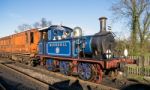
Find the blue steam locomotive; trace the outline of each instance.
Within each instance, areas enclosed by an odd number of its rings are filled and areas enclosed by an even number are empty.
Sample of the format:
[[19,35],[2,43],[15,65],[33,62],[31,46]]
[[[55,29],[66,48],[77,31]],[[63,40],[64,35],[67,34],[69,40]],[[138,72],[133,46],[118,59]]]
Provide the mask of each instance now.
[[[48,28],[42,29],[40,30],[41,34],[41,38],[39,44],[39,54],[44,55],[56,56],[65,57],[71,57],[75,58],[78,57],[93,58],[102,59],[106,59],[110,58],[111,53],[113,51],[114,47],[114,42],[115,42],[113,34],[111,32],[107,32],[105,27],[106,19],[107,18],[104,17],[100,18],[101,26],[101,31],[92,36],[82,36],[82,31],[80,27],[78,27],[74,28],[74,30],[70,28],[65,26],[53,25]],[[110,54],[109,56],[105,55],[107,54]]]
[[40,40],[38,46],[39,50],[38,51],[38,55],[36,55],[36,59],[41,63],[39,64],[46,66],[47,69],[51,71],[58,71],[66,75],[74,75],[72,74],[78,75],[81,79],[86,80],[90,80],[94,82],[99,83],[102,79],[102,74],[103,70],[108,70],[114,68],[118,68],[118,64],[125,61],[122,60],[124,59],[117,59],[113,58],[113,54],[115,45],[115,41],[113,33],[109,31],[106,31],[106,17],[101,17],[100,19],[99,17],[100,23],[100,31],[94,35],[88,36],[82,36],[82,31],[80,27],[76,27],[73,29],[65,26],[55,25],[49,26],[51,27],[39,29],[40,35]]

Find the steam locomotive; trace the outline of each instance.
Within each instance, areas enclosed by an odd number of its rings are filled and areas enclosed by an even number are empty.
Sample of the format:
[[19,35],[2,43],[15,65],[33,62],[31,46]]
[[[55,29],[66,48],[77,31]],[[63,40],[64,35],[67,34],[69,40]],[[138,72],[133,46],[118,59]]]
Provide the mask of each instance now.
[[[41,39],[39,43],[39,54],[49,55],[53,56],[68,57],[76,57],[93,58],[102,59],[106,59],[110,58],[111,53],[112,50],[113,52],[114,46],[115,41],[114,36],[111,32],[107,32],[105,27],[106,19],[107,18],[103,17],[101,19],[100,17],[101,27],[101,31],[92,36],[82,36],[82,31],[80,27],[76,27],[74,30],[68,27],[64,26],[60,26],[54,25],[48,28],[40,30],[41,34]],[[110,55],[106,55],[106,53],[109,53]]]
[[100,83],[102,79],[102,72],[105,70],[115,69],[119,68],[119,64],[124,63],[131,63],[131,61],[124,58],[115,58],[114,55],[115,42],[114,35],[111,31],[106,31],[106,22],[107,18],[105,17],[101,17],[100,19],[99,17],[100,25],[100,31],[94,35],[88,36],[82,36],[82,31],[80,27],[76,27],[73,29],[69,27],[57,25],[53,25],[47,28],[45,28],[39,29],[40,35],[40,39],[38,45],[38,53],[34,59],[32,61],[34,66],[35,65],[41,63],[39,64],[46,66],[47,69],[51,71],[60,71],[60,73],[67,75],[76,75],[80,77],[81,79],[85,80],[89,80],[93,82]]

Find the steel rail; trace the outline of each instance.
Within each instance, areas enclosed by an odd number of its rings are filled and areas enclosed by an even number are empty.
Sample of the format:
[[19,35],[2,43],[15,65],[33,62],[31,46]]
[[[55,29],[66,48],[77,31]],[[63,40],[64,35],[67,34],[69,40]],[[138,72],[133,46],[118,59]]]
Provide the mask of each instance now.
[[48,83],[33,77],[21,71],[11,67],[12,66],[9,66],[3,63],[1,63],[0,66],[1,66],[8,69],[9,70],[13,71],[14,73],[18,73],[17,74],[22,76],[29,80],[30,80],[35,83],[43,87],[44,88],[46,89],[44,90],[60,90],[54,87]]

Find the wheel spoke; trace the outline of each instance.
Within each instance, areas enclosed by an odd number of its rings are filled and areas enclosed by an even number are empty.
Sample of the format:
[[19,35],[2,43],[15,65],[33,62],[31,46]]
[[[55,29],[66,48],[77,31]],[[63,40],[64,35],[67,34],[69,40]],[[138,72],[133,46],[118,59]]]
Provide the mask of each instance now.
[[93,76],[92,71],[91,64],[85,63],[79,63],[78,68],[79,77],[84,80],[90,80]]
[[60,71],[60,73],[67,75],[71,74],[70,73],[70,67],[69,63],[71,62],[65,61],[60,61],[59,65]]
[[91,65],[93,66],[94,76],[95,76],[92,81],[92,82],[96,83],[100,83],[102,80],[102,70],[100,66],[101,65],[95,64]]
[[54,60],[50,59],[49,59],[47,60],[46,61],[46,67],[49,71],[53,71],[55,68],[54,64]]

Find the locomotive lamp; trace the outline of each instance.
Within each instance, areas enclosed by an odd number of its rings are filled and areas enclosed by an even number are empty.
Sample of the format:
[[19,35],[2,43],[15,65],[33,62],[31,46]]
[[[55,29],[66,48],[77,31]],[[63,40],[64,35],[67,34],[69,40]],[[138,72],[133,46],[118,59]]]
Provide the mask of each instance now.
[[124,51],[124,56],[127,57],[128,55],[128,50],[126,48]]
[[73,35],[75,38],[83,36],[82,35],[82,29],[79,27],[75,27],[73,33]]
[[106,58],[109,59],[111,58],[111,50],[109,48],[106,52]]

